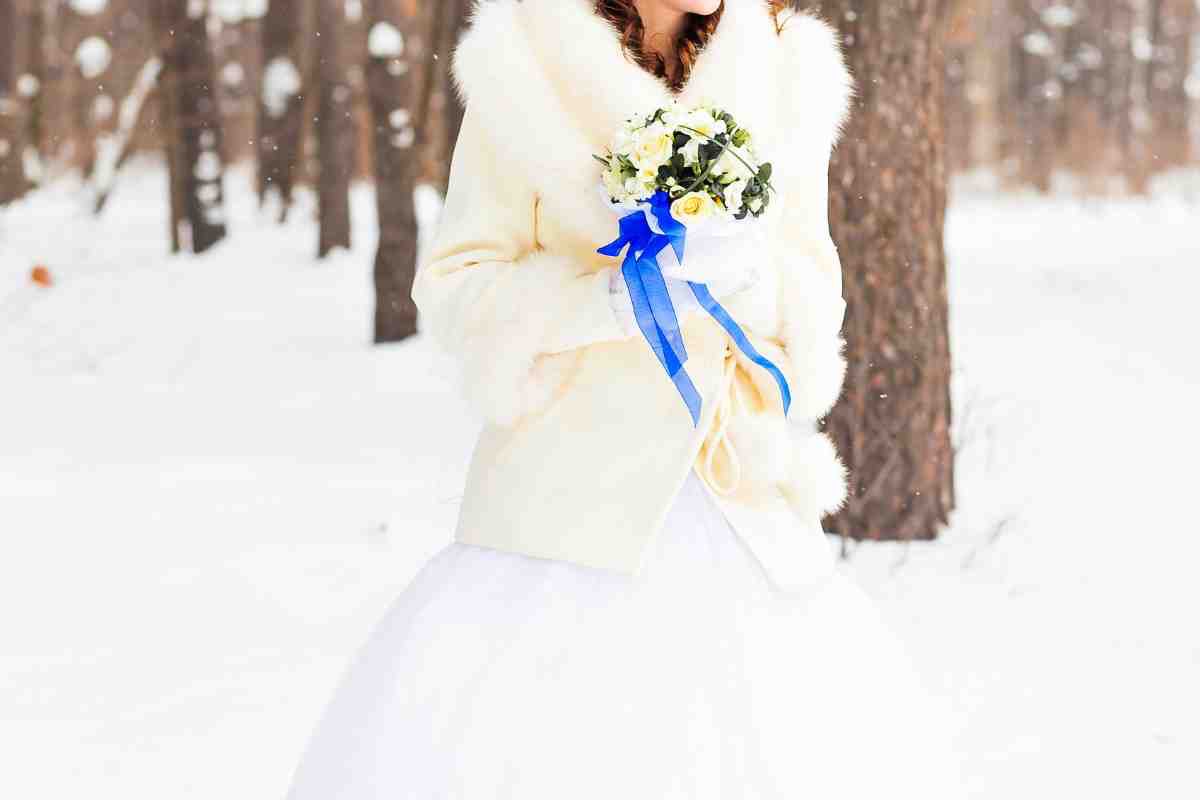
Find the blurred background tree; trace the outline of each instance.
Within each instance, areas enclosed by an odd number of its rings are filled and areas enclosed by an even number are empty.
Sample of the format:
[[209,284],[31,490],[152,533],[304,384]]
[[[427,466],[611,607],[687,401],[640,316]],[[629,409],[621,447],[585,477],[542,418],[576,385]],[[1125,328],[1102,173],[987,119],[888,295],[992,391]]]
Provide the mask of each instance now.
[[853,112],[831,165],[831,228],[842,258],[847,314],[844,330],[849,370],[842,397],[826,421],[852,477],[846,508],[826,522],[826,528],[854,538],[932,538],[947,521],[954,502],[953,455],[951,437],[949,317],[944,232],[947,187],[943,102],[946,24],[952,7],[948,0],[898,0],[884,4],[861,0],[822,0],[808,6],[838,26],[858,88]]

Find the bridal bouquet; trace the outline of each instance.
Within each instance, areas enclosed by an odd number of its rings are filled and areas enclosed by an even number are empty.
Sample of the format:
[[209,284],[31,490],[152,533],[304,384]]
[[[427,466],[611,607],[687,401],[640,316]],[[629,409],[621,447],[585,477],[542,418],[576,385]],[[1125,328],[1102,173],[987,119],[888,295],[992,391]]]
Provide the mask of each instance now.
[[[756,221],[766,213],[772,200],[771,164],[758,159],[752,136],[729,112],[706,104],[688,108],[677,103],[622,123],[605,155],[593,156],[604,168],[600,179],[609,206],[620,216],[620,236],[597,252],[615,257],[625,252],[622,272],[638,326],[680,393],[697,425],[700,419],[701,399],[684,368],[687,356],[676,312],[664,278],[671,277],[684,279],[701,307],[709,313],[749,358],[772,374],[780,388],[785,414],[790,404],[790,390],[781,371],[753,347],[740,327],[689,267],[693,260],[716,257],[737,262],[736,248],[731,251],[727,243],[752,234]],[[733,269],[754,270],[755,264],[733,263]]]
[[705,105],[686,110],[677,104],[658,110],[646,118],[627,120],[619,129],[607,154],[594,157],[604,165],[603,182],[612,203],[624,207],[636,206],[662,192],[670,201],[671,216],[685,225],[695,226],[717,221],[730,221],[763,216],[771,200],[771,164],[759,162],[749,130],[739,126],[731,113]]

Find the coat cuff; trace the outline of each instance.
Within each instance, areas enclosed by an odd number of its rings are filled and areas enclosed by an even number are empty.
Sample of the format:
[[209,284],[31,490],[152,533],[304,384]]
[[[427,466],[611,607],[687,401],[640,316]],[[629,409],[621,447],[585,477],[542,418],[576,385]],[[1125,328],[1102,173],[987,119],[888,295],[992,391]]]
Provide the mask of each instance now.
[[837,453],[835,446],[829,436],[808,426],[794,425],[790,429],[792,462],[789,480],[781,484],[782,492],[796,514],[806,520],[819,519],[825,515],[838,511],[844,504],[847,497],[847,472]]
[[846,372],[846,362],[843,355],[844,343],[840,333],[845,310],[845,302],[832,284],[822,276],[813,272],[804,279],[792,285],[785,303],[785,316],[781,336],[791,377],[792,403],[791,417],[801,419],[818,419],[826,415],[840,396]]

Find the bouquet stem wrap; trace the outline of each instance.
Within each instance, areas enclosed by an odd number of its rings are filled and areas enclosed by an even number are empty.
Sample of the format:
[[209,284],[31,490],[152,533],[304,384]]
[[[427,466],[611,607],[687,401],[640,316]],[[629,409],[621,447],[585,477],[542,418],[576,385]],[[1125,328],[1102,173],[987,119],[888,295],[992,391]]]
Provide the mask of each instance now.
[[[657,257],[669,246],[681,265],[684,260],[687,228],[670,214],[671,200],[666,192],[660,191],[650,197],[643,208],[619,219],[619,238],[597,250],[602,254],[615,257],[626,251],[621,272],[628,289],[638,327],[680,394],[692,417],[694,425],[699,425],[703,400],[684,368],[688,357],[679,322]],[[785,416],[790,408],[791,394],[786,378],[778,367],[756,350],[740,326],[715,298],[704,284],[689,281],[688,285],[702,308],[722,327],[741,351],[754,363],[770,373],[778,385]]]

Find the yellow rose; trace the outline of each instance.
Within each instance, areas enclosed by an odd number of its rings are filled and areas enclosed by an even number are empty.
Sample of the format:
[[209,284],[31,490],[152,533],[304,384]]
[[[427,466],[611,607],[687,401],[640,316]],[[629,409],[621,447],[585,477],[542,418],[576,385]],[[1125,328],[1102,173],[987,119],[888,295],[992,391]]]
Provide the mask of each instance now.
[[637,138],[631,161],[641,170],[656,172],[659,166],[667,163],[672,155],[673,147],[673,137],[670,130],[660,125],[655,125],[643,131]]
[[673,218],[685,225],[690,225],[707,220],[714,216],[720,210],[708,192],[691,192],[677,199],[671,204],[670,211]]

